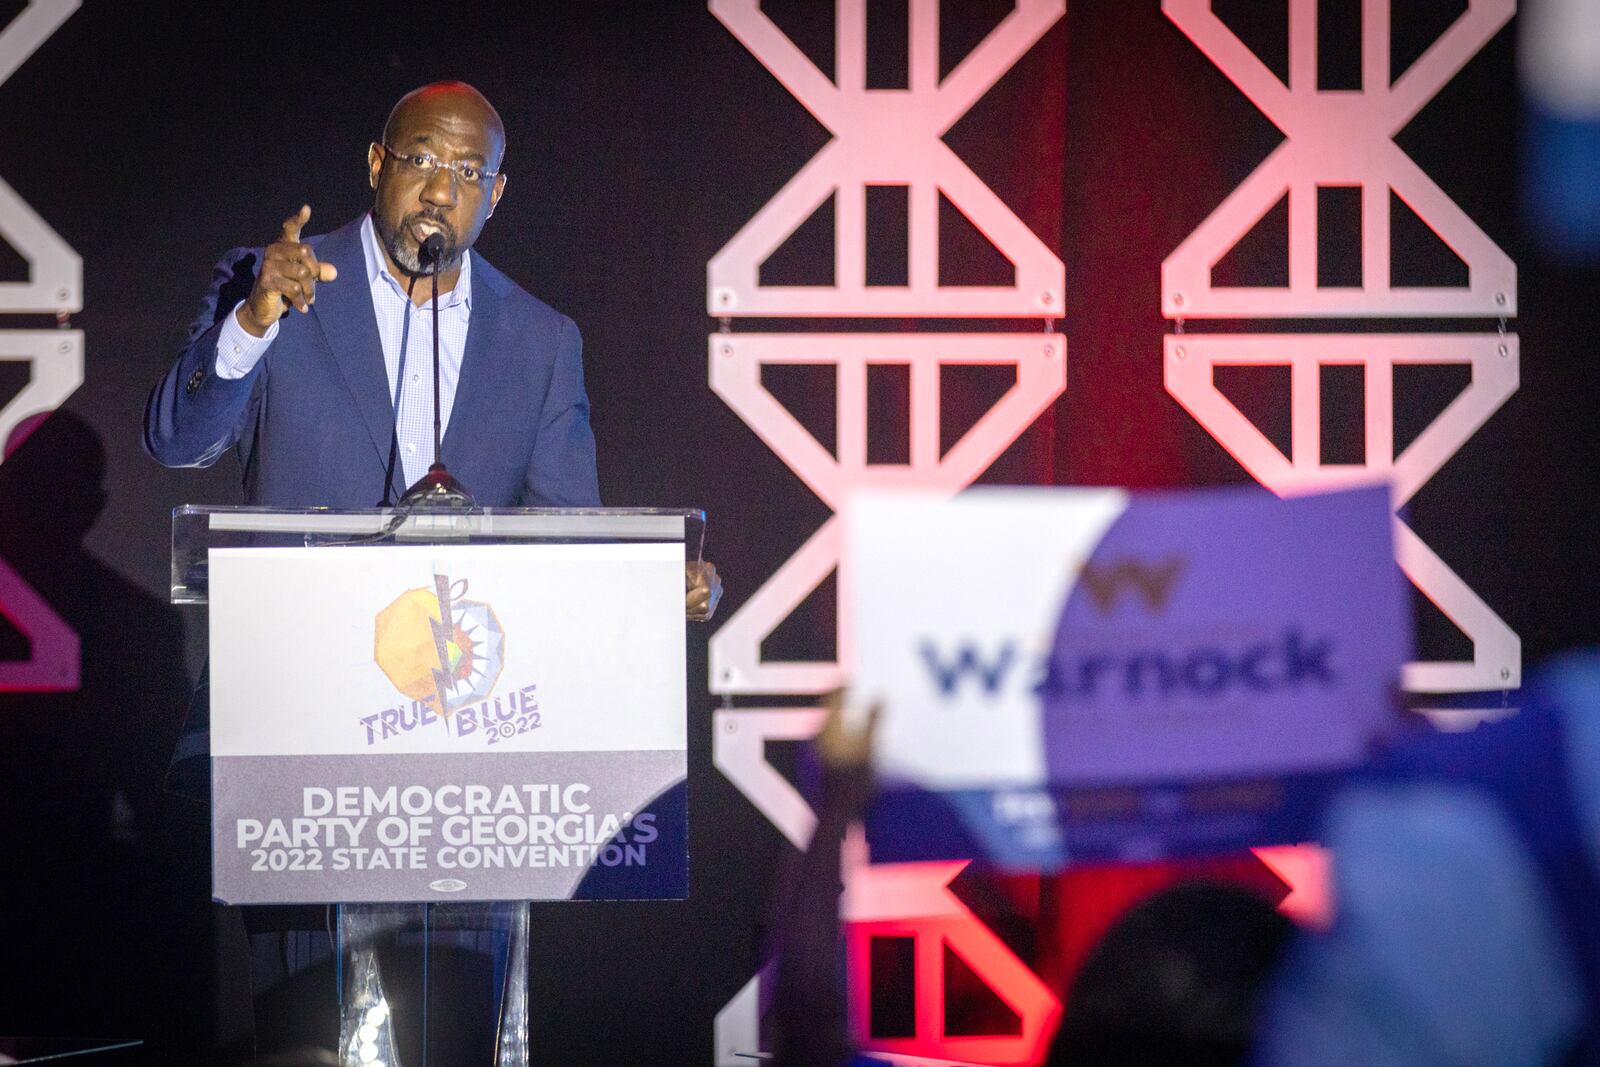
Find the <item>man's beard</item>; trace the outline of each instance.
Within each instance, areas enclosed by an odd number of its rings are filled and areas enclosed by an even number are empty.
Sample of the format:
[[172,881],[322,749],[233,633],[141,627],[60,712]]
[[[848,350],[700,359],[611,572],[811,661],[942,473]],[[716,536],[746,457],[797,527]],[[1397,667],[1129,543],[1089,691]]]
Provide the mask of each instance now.
[[450,240],[449,231],[440,232],[446,239],[445,249],[436,268],[432,263],[424,264],[421,260],[419,247],[404,240],[412,223],[418,219],[414,216],[404,220],[400,228],[386,233],[387,227],[380,225],[378,231],[383,244],[393,262],[409,275],[441,274],[450,272],[460,265],[463,253]]

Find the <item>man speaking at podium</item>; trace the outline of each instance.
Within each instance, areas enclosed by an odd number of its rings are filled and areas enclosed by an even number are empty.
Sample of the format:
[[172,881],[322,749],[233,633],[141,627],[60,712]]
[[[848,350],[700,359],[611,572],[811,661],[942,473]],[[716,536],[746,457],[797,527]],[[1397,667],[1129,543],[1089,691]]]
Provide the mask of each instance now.
[[[495,110],[475,88],[460,82],[440,82],[415,90],[398,101],[367,157],[368,181],[375,194],[371,213],[319,237],[302,237],[312,211],[307,205],[285,219],[277,239],[263,249],[237,248],[222,259],[182,354],[154,388],[146,406],[144,436],[146,451],[166,466],[209,466],[231,447],[240,454],[247,503],[271,507],[356,509],[394,504],[432,473],[436,417],[443,434],[439,458],[477,503],[486,507],[599,505],[596,464],[576,326],[470,250],[506,190],[504,126]],[[169,788],[199,798],[208,793],[208,695],[202,682],[174,759]],[[722,589],[713,566],[692,562],[686,572],[686,612],[691,619],[709,619]],[[437,283],[438,383],[434,382],[433,284]]]
[[[470,250],[506,190],[504,125],[491,105],[470,85],[445,81],[403,96],[367,153],[368,180],[376,195],[372,212],[324,236],[301,239],[312,210],[305,205],[284,221],[279,238],[264,249],[240,248],[223,257],[183,353],[155,388],[146,407],[145,448],[167,466],[206,466],[237,445],[249,504],[282,507],[362,508],[395,501],[433,462],[433,320],[426,307],[436,279],[439,292],[439,419],[444,428],[442,459],[484,506],[597,506],[599,497],[577,327]],[[443,243],[437,263],[427,261],[424,244],[435,234]],[[709,605],[710,578],[692,604],[692,611]]]
[[312,210],[307,205],[284,221],[279,238],[263,250],[239,249],[222,259],[185,351],[154,390],[146,411],[145,446],[165,466],[210,465],[231,445],[239,448],[248,503],[276,507],[364,508],[396,500],[433,462],[432,318],[427,309],[434,265],[423,262],[423,244],[431,233],[444,238],[438,270],[443,457],[451,470],[485,506],[597,506],[599,499],[577,329],[573,322],[524,291],[470,250],[505,189],[503,125],[479,92],[458,82],[421,87],[400,100],[366,157],[375,206],[369,214],[319,238],[301,239]]
[[[273,507],[354,509],[394,503],[425,476],[433,459],[433,320],[428,304],[437,278],[440,374],[438,411],[444,463],[481,506],[599,506],[597,476],[577,325],[512,282],[471,248],[505,192],[505,131],[498,113],[476,89],[462,82],[438,82],[402,96],[367,154],[368,180],[375,194],[372,212],[325,235],[301,239],[312,210],[305,205],[284,221],[279,238],[264,249],[236,248],[219,263],[186,347],[150,394],[145,413],[145,449],[166,467],[209,466],[232,446],[241,458],[247,504]],[[691,620],[709,619],[722,590],[713,564],[696,562],[686,569],[686,611]],[[203,724],[190,723],[174,763],[205,755]],[[425,263],[425,245],[433,234],[444,239],[438,261]]]

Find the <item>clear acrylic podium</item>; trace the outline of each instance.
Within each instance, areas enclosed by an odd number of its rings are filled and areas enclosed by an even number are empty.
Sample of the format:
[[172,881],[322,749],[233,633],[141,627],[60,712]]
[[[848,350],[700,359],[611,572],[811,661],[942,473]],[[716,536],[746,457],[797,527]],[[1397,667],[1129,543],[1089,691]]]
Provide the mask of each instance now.
[[[430,1023],[436,1009],[429,986],[431,949],[437,945],[468,946],[490,957],[498,1012],[492,1061],[498,1067],[528,1064],[528,967],[529,907],[526,900],[479,899],[459,901],[324,901],[335,908],[331,947],[336,967],[340,1022],[338,1055],[341,1064],[398,1067],[402,1061],[396,1039],[396,1016],[420,1032],[420,1054],[403,1067],[427,1067]],[[260,508],[183,506],[174,511],[170,593],[174,604],[210,604],[211,553],[218,549],[319,548],[358,550],[365,546],[472,546],[532,544],[682,544],[685,561],[701,560],[706,516],[701,511],[654,509],[492,509],[402,512],[390,509],[286,511]],[[379,964],[379,952],[402,942],[421,955],[421,988],[392,1000]]]

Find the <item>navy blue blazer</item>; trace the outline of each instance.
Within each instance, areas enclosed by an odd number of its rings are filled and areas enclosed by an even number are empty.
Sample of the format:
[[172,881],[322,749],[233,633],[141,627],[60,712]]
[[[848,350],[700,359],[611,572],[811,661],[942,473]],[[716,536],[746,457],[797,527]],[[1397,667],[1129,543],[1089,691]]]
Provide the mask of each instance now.
[[[209,466],[232,446],[240,453],[247,503],[275,507],[367,508],[380,502],[389,465],[393,417],[386,367],[368,287],[360,218],[330,233],[308,239],[320,260],[338,268],[336,281],[318,284],[316,302],[307,314],[290,313],[261,361],[243,379],[226,380],[215,375],[216,346],[223,319],[250,292],[263,249],[236,249],[222,258],[183,352],[154,389],[145,410],[144,448],[159,462],[170,467]],[[580,334],[574,322],[524,291],[480,256],[474,257],[472,309],[454,406],[441,448],[444,463],[482,506],[593,506],[599,504],[595,454],[582,373]],[[392,499],[405,489],[398,462]]]

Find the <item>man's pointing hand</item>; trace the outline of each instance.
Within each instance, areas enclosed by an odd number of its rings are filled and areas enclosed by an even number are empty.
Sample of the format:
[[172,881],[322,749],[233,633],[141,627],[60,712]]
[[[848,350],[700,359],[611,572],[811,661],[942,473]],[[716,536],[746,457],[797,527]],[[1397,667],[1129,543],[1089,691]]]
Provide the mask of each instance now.
[[240,326],[254,336],[261,337],[291,307],[305,313],[314,302],[316,283],[333,281],[338,273],[332,264],[318,262],[311,247],[300,240],[301,231],[311,215],[310,205],[303,205],[297,212],[284,221],[279,239],[267,247],[252,290],[237,316]]

